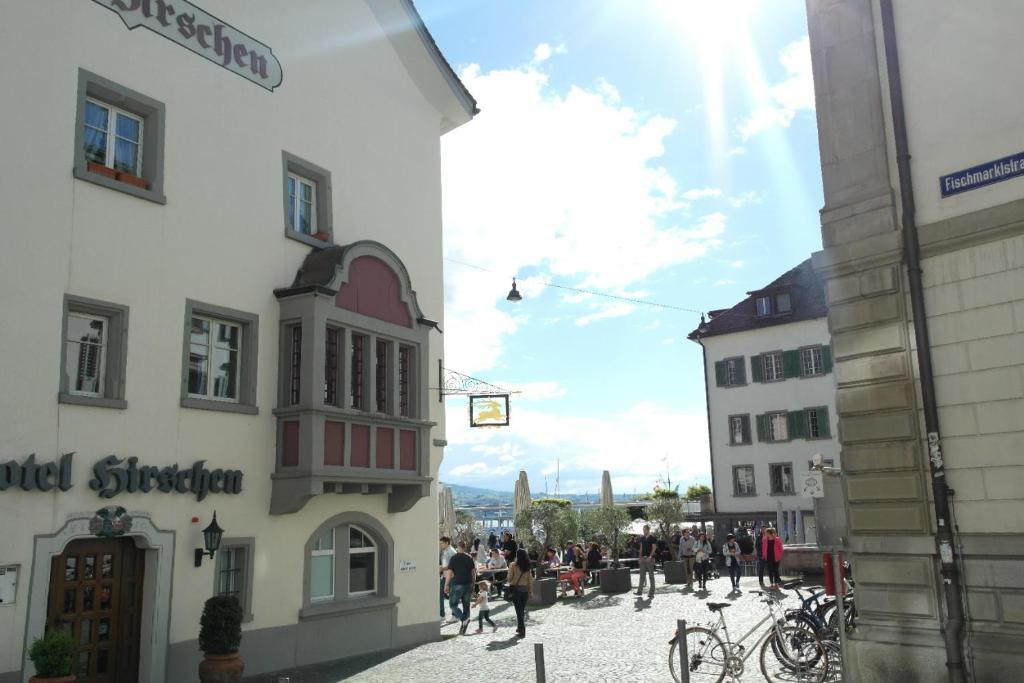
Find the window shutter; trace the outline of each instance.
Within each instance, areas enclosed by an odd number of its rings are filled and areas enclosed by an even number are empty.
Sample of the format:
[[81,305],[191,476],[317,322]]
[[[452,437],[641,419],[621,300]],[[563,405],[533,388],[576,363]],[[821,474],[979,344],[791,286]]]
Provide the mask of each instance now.
[[801,359],[799,350],[783,351],[783,364],[784,376],[786,379],[801,376]]
[[743,385],[747,383],[746,374],[746,358],[741,356],[737,360],[736,370],[737,370],[736,374],[737,384]]
[[757,382],[763,382],[763,356],[759,355],[751,356],[751,369],[752,381]]
[[756,415],[756,424],[757,438],[760,443],[766,440],[766,435],[768,431],[767,426],[767,418],[766,414]]
[[750,418],[749,414],[745,414],[741,416],[742,430],[743,443],[747,444],[751,443],[751,439]]
[[833,364],[832,354],[830,345],[823,345],[821,348],[821,352],[823,371],[825,374],[829,374],[832,370]]
[[797,411],[791,411],[787,413],[787,429],[789,439],[802,438],[806,437],[806,431],[805,426],[806,422],[805,411],[799,410]]
[[819,429],[820,436],[823,438],[831,437],[828,407],[822,407],[817,409]]
[[715,361],[715,370],[716,386],[720,387],[725,386],[727,382],[726,367],[725,361]]

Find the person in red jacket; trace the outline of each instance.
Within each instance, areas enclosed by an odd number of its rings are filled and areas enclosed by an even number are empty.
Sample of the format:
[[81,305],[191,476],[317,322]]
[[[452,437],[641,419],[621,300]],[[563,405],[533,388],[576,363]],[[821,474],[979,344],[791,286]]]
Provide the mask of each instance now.
[[774,590],[778,590],[781,580],[779,576],[779,567],[783,553],[783,544],[774,528],[769,527],[765,529],[761,544],[761,548],[759,549],[760,557],[764,562],[771,584],[770,588]]

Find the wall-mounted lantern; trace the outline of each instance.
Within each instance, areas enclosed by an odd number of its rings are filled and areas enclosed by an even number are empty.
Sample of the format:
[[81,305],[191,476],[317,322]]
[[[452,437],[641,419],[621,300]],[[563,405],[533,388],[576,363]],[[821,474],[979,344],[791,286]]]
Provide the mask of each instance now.
[[203,535],[205,550],[198,547],[195,551],[194,563],[197,568],[201,566],[203,556],[208,554],[211,559],[213,558],[220,545],[224,530],[219,527],[216,518],[216,512],[214,512],[212,522],[202,531]]

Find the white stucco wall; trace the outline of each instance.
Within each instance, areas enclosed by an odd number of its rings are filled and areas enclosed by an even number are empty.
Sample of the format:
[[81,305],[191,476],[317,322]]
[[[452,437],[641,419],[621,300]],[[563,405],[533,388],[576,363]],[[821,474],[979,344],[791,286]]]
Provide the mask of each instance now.
[[[1024,4],[1014,0],[989,0],[972,3],[926,0],[901,0],[893,3],[918,223],[923,224],[1018,199],[1024,191],[1024,176],[942,199],[938,185],[940,176],[1024,151],[1020,136],[1024,105],[1019,93],[1024,89],[1024,71],[1020,70],[1016,28],[1024,22]],[[994,39],[996,26],[1006,27],[1005,39]],[[876,4],[876,30],[881,55],[881,32]],[[883,73],[883,99],[888,102],[886,81]],[[891,117],[886,120],[891,144]],[[890,153],[891,164],[895,164],[895,153]]]
[[[278,308],[272,289],[289,285],[310,247],[284,237],[281,193],[282,149],[332,171],[334,237],[337,244],[372,238],[390,247],[406,265],[424,314],[443,323],[438,115],[410,77],[364,2],[306,2],[284,9],[278,3],[204,0],[201,7],[271,46],[284,67],[284,83],[273,94],[142,28],[129,32],[115,14],[92,2],[20,2],[6,5],[0,35],[6,68],[0,70],[5,167],[0,174],[0,311],[5,322],[0,327],[0,463],[34,454],[42,462],[75,450],[74,488],[66,493],[0,491],[0,566],[18,564],[27,578],[34,535],[54,533],[72,513],[90,513],[105,504],[87,485],[93,464],[106,455],[137,456],[146,465],[189,464],[203,458],[212,467],[243,469],[244,492],[237,496],[212,495],[199,504],[191,495],[152,493],[119,495],[115,503],[150,514],[157,527],[177,534],[170,642],[196,638],[201,602],[212,592],[214,563],[192,566],[192,550],[215,509],[227,536],[256,536],[252,630],[295,623],[301,600],[304,543],[320,522],[344,510],[361,510],[379,519],[393,534],[399,626],[436,620],[436,503],[425,497],[408,514],[388,515],[385,495],[321,495],[296,514],[271,517],[268,512],[275,448],[274,417],[278,361]],[[165,206],[72,178],[78,71],[81,67],[166,104]],[[184,302],[190,298],[260,315],[256,416],[179,408]],[[65,292],[130,306],[125,411],[57,404],[63,298]],[[15,605],[0,606],[0,673],[20,669],[28,584],[22,582]],[[434,438],[444,438],[443,404],[427,401]],[[433,331],[426,366],[436,369],[443,342]],[[430,447],[432,476],[437,476],[441,449]],[[415,560],[416,571],[398,572],[398,560]]]
[[[839,465],[834,375],[830,373],[819,377],[787,379],[779,382],[756,383],[751,380],[751,357],[764,352],[780,350],[794,350],[804,346],[831,343],[826,321],[822,318],[704,338],[708,392],[712,465],[714,477],[716,512],[733,513],[775,511],[780,500],[786,510],[813,510],[811,499],[799,496],[799,486],[795,495],[770,495],[769,464],[792,462],[794,477],[807,470],[807,463],[816,452]],[[756,415],[772,411],[795,410],[817,406],[828,406],[831,439],[799,439],[778,443],[758,442],[756,430]],[[716,386],[714,362],[736,356],[745,356],[747,385],[728,388]],[[750,414],[752,444],[731,446],[729,442],[728,415]],[[733,496],[733,466],[753,464],[755,469],[755,496]]]

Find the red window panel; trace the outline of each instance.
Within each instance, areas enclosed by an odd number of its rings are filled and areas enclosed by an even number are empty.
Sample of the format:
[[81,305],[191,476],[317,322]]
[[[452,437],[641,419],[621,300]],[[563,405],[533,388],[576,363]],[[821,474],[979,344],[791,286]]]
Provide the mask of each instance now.
[[285,467],[293,467],[299,465],[299,427],[300,423],[297,421],[288,421],[283,423],[282,428],[281,466]]
[[394,430],[390,428],[378,427],[377,430],[376,453],[376,467],[382,469],[393,469],[394,463]]
[[325,421],[324,428],[324,443],[323,464],[330,466],[340,466],[344,465],[344,423],[336,421]]
[[416,471],[416,432],[411,430],[401,430],[400,435],[400,469]]
[[351,456],[350,465],[353,467],[369,467],[370,459],[370,428],[366,425],[351,425]]

